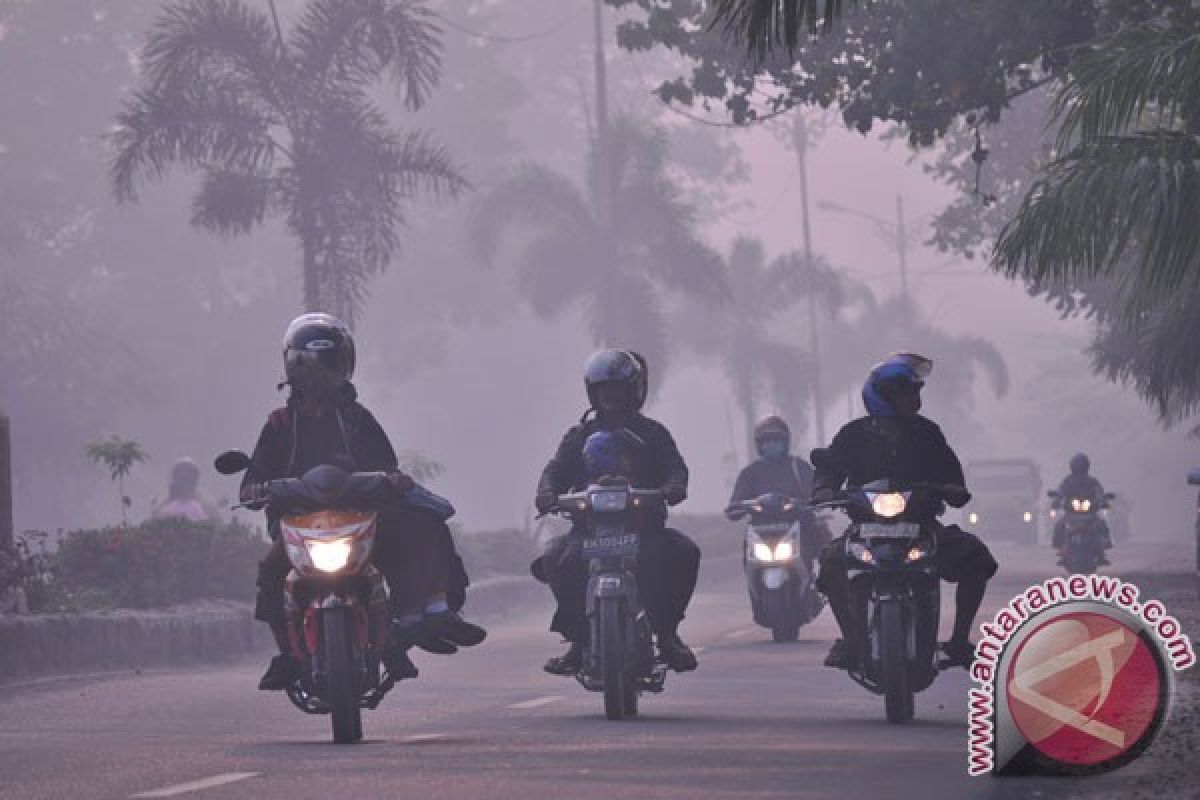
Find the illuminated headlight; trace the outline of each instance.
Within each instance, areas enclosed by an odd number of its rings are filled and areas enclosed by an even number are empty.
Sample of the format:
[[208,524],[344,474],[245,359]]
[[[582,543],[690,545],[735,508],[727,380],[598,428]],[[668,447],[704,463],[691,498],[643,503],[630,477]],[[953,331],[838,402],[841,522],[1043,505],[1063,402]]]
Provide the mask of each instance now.
[[754,556],[756,560],[769,562],[773,560],[773,554],[770,546],[762,542],[756,542],[753,547]]
[[1025,511],[1023,515],[1024,522],[1029,523],[1033,521],[1033,513],[1029,511]]
[[973,525],[977,525],[979,521],[979,514],[975,512],[971,512],[968,516],[968,520],[969,524]]
[[881,493],[869,495],[874,513],[881,517],[890,518],[898,516],[904,512],[907,504],[907,497],[901,493]]
[[1077,512],[1086,512],[1090,510],[1091,506],[1091,502],[1089,499],[1073,498],[1071,501],[1072,509]]
[[906,562],[915,562],[927,556],[929,552],[927,549],[919,546],[913,546],[908,552],[906,556]]
[[791,541],[785,540],[778,543],[775,548],[774,557],[776,561],[785,561],[792,558],[794,551],[794,546]]
[[859,542],[850,542],[847,547],[848,553],[860,562],[869,564],[874,563],[875,559],[873,553],[865,546]]
[[1058,513],[1057,509],[1051,509],[1050,512],[1050,518],[1052,519],[1056,519],[1058,514]]
[[322,571],[331,573],[341,570],[347,565],[353,548],[351,542],[347,537],[335,540],[325,541],[310,539],[305,541],[309,557],[316,568]]

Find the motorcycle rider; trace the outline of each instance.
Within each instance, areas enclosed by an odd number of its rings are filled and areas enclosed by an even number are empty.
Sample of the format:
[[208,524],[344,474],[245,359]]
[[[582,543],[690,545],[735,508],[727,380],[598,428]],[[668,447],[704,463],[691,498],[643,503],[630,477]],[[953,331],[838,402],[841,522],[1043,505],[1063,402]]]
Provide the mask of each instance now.
[[[584,381],[590,407],[578,424],[566,431],[557,450],[544,469],[538,485],[535,506],[543,514],[553,510],[560,494],[584,489],[590,482],[585,454],[591,436],[599,431],[620,432],[618,439],[635,444],[625,454],[631,485],[643,489],[661,489],[669,506],[677,505],[687,497],[688,470],[669,431],[660,423],[641,414],[648,388],[646,363],[640,355],[627,350],[609,349],[592,354],[585,367]],[[665,526],[665,514],[642,533],[638,566],[638,582],[663,662],[676,671],[688,671],[697,667],[696,656],[680,637],[677,630],[694,590],[698,574],[700,550],[689,537]],[[558,604],[550,629],[562,635],[570,644],[564,655],[550,659],[543,668],[552,674],[573,675],[580,671],[587,632],[585,601],[588,578],[586,562],[582,559],[577,536],[569,534],[552,539],[542,556],[530,566],[534,576],[550,585]]]
[[[392,473],[392,484],[399,492],[413,488],[412,479],[399,471],[397,458],[388,438],[373,415],[359,402],[351,378],[355,364],[355,346],[347,326],[327,313],[308,313],[294,319],[284,336],[285,383],[291,389],[285,406],[272,412],[261,432],[242,482],[241,499],[249,503],[261,497],[261,483],[276,479],[302,476],[311,468],[327,463],[350,471],[382,471]],[[414,644],[432,652],[453,653],[458,647],[478,644],[487,635],[483,629],[462,619],[458,612],[465,598],[466,576],[445,520],[428,509],[413,505],[380,513],[379,531],[372,560],[389,584],[391,609],[396,616],[394,643],[382,656],[388,671],[397,679],[417,676],[417,671],[405,651]],[[260,690],[286,689],[298,676],[300,668],[290,653],[284,609],[284,588],[291,566],[278,530],[279,514],[268,507],[268,522],[273,545],[260,564],[255,616],[269,625],[280,649],[260,681]]]
[[[811,497],[814,471],[812,466],[802,458],[791,454],[791,434],[788,424],[779,416],[768,416],[759,422],[754,428],[754,440],[759,459],[746,466],[738,475],[725,515],[732,520],[739,518],[732,508],[746,501],[768,493],[775,493],[800,500]],[[827,529],[819,523],[811,512],[805,512],[801,519],[802,549],[807,564],[811,565],[830,537]]]
[[[931,483],[962,488],[960,492],[943,492],[944,501],[959,509],[970,500],[961,464],[937,424],[920,415],[922,387],[933,366],[930,360],[914,354],[894,354],[871,370],[862,391],[868,415],[848,423],[836,434],[824,460],[814,456],[816,467],[814,502],[829,502],[844,485],[861,486],[881,478],[903,483]],[[988,548],[975,536],[952,524],[941,528],[936,564],[941,579],[957,583],[955,619],[951,638],[941,646],[949,664],[969,667],[975,651],[968,637],[989,581],[999,567]],[[844,535],[833,540],[821,553],[817,587],[827,598],[842,633],[825,660],[826,666],[845,669],[857,663],[854,633],[860,623],[850,609]],[[926,524],[937,524],[937,518],[945,509],[943,499],[925,500],[925,506],[916,510]]]
[[[1099,480],[1090,474],[1090,458],[1083,452],[1074,455],[1069,462],[1069,473],[1061,482],[1058,489],[1058,499],[1054,501],[1053,507],[1058,510],[1071,498],[1081,498],[1090,500],[1092,509],[1098,510],[1106,506],[1105,491]],[[1106,552],[1113,544],[1110,531],[1106,521],[1097,514],[1095,521],[1101,532],[1100,540],[1102,547],[1099,564],[1110,565]],[[1063,562],[1063,552],[1065,545],[1065,518],[1060,518],[1056,523],[1052,538],[1052,545],[1058,553],[1060,566]]]

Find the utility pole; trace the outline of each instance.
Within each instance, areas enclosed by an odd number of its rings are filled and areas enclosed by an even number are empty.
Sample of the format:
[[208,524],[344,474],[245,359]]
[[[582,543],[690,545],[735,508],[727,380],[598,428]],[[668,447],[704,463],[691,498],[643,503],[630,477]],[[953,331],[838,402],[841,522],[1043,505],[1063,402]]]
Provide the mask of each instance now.
[[11,445],[10,423],[8,417],[0,415],[0,549],[11,549],[14,543],[13,499],[12,486]]
[[598,206],[603,224],[607,225],[612,218],[615,188],[610,155],[610,125],[608,108],[607,71],[604,41],[604,0],[593,0],[594,40],[594,70],[596,118],[596,135],[595,150],[596,154],[598,190],[600,195]]
[[907,258],[908,238],[905,220],[903,195],[897,193],[896,202],[897,213],[896,232],[896,244],[899,261],[901,295],[905,301],[909,301],[908,268]]
[[[813,290],[816,286],[810,286],[807,299],[807,306],[809,329],[809,340],[813,366],[811,387],[814,410],[814,430],[817,447],[826,444],[824,420],[824,402],[822,384],[821,346],[817,300]],[[799,171],[801,196],[803,238],[806,266],[812,279],[815,268],[812,241],[807,163],[807,157],[810,141],[809,132],[802,113],[796,113],[793,131],[793,139]]]

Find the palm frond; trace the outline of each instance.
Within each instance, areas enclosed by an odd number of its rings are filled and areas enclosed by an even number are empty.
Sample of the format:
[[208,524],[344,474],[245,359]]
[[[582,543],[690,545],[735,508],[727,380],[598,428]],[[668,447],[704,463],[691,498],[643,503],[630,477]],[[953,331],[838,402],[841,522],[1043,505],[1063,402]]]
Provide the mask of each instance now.
[[590,240],[594,238],[595,219],[586,199],[570,180],[543,166],[525,165],[487,192],[472,211],[470,234],[473,250],[486,263],[492,260],[494,252],[508,236],[531,227],[536,231],[559,230],[575,233]]
[[1156,117],[1155,127],[1170,129],[1179,125],[1200,106],[1200,34],[1188,27],[1151,22],[1122,29],[1072,61],[1070,78],[1056,99],[1054,113],[1063,120],[1059,135],[1059,149],[1066,150],[1079,138],[1086,142],[1096,138],[1127,133],[1149,113]]
[[222,234],[233,235],[244,234],[263,222],[277,198],[275,180],[269,175],[236,172],[215,167],[205,170],[199,190],[193,199],[191,223]]
[[596,281],[604,279],[604,265],[596,263],[597,249],[594,242],[567,231],[553,230],[538,234],[520,248],[514,259],[517,289],[522,297],[526,298],[535,314],[550,320],[574,305],[593,289]]
[[652,392],[662,385],[668,359],[666,319],[654,285],[642,275],[632,271],[609,272],[596,282],[586,310],[587,322],[595,345],[601,347],[620,347],[634,350],[646,357],[656,377],[651,386]]
[[768,266],[763,288],[763,302],[768,313],[777,313],[791,306],[801,298],[813,296],[829,314],[837,314],[847,303],[848,288],[843,274],[834,268],[822,257],[814,256],[811,260],[799,251],[791,251],[772,260]]
[[197,82],[235,84],[243,91],[254,91],[278,104],[277,84],[286,79],[277,42],[268,19],[262,12],[251,8],[241,0],[183,0],[166,7],[148,36],[142,55],[142,66],[153,90],[165,95]]
[[802,33],[813,33],[822,27],[828,30],[835,19],[841,15],[845,7],[855,5],[858,0],[714,0],[714,9],[710,29],[718,29],[726,36],[746,46],[748,50],[761,58],[778,48],[792,52],[798,44]]
[[188,90],[164,94],[152,91],[135,93],[118,115],[115,129],[109,136],[115,153],[110,170],[117,195],[122,202],[135,199],[139,179],[159,179],[173,165],[200,167],[216,164],[245,173],[266,173],[273,164],[275,146],[268,129],[278,121],[271,112],[244,95],[218,87],[194,84]]
[[1141,289],[1139,307],[1146,307],[1169,295],[1200,268],[1200,225],[1196,217],[1200,204],[1200,138],[1170,130],[1101,138],[1084,144],[1047,167],[1022,204],[1017,216],[1001,233],[994,258],[1010,277],[1019,276],[1036,285],[1060,281],[1077,285],[1113,272],[1127,255],[1133,258],[1125,277]]
[[339,83],[362,87],[386,77],[395,83],[406,106],[413,110],[424,104],[438,81],[441,67],[441,31],[434,21],[433,13],[415,0],[312,0],[290,37],[291,48],[297,55],[301,74],[305,83],[313,88]]

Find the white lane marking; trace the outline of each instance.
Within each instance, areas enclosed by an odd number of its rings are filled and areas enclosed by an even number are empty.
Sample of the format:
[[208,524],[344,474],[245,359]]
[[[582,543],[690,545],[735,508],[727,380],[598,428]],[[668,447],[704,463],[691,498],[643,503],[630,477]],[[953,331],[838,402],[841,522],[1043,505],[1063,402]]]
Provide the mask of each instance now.
[[740,638],[751,635],[756,629],[749,627],[732,631],[725,634],[725,638]]
[[697,646],[692,648],[694,654],[701,654],[706,650],[706,646]]
[[232,783],[260,775],[260,772],[237,772],[222,774],[203,779],[130,795],[131,798],[159,798],[176,796]]
[[564,696],[558,695],[551,695],[539,697],[509,705],[507,708],[518,710],[532,709],[547,705],[564,699]]
[[407,743],[416,743],[430,741],[434,741],[446,738],[446,734],[438,733],[424,733],[422,734],[414,734],[403,737],[400,742]]

